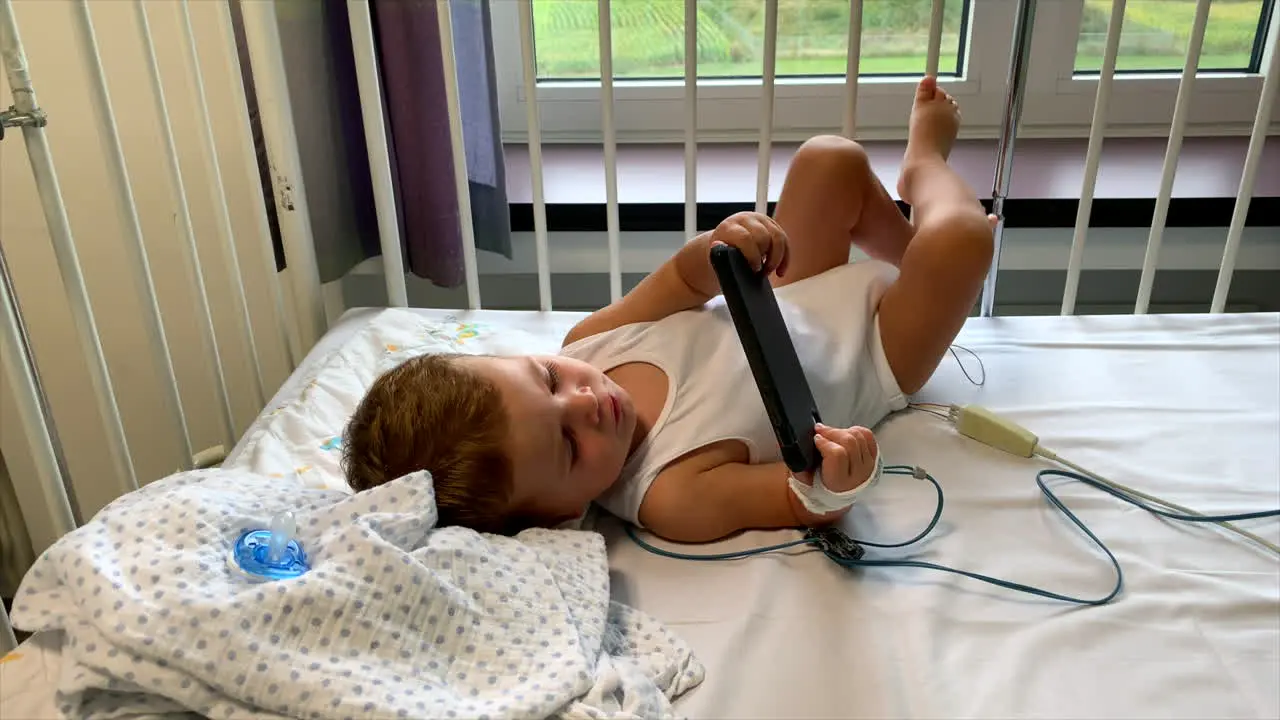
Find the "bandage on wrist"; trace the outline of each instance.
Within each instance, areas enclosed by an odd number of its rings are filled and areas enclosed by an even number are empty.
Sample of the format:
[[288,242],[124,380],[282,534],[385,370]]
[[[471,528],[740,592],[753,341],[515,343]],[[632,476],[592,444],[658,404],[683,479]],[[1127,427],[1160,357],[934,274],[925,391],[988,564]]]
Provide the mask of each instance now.
[[848,508],[854,504],[859,494],[877,484],[883,472],[883,463],[877,446],[873,471],[869,478],[855,488],[841,492],[833,492],[824,485],[820,469],[813,472],[813,485],[807,485],[792,475],[788,480],[791,491],[795,494],[807,511],[819,515],[823,515]]

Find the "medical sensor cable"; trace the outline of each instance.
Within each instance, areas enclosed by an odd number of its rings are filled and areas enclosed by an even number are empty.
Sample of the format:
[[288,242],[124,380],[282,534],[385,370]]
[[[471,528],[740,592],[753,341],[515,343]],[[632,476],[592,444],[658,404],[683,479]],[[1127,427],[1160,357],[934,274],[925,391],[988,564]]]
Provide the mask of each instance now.
[[[1038,437],[1025,428],[983,407],[974,405],[949,405],[948,418],[962,435],[1004,452],[1021,457],[1038,456],[1068,468],[1074,472],[1050,471],[1056,475],[1076,479],[1159,516],[1187,522],[1204,522],[1216,524],[1267,549],[1280,556],[1280,546],[1235,525],[1231,521],[1279,516],[1280,510],[1211,516],[1140,491],[1104,477],[1064,458],[1039,444]],[[1152,505],[1162,506],[1167,510],[1162,510]]]
[[835,527],[811,529],[800,539],[774,545],[716,554],[683,553],[657,547],[640,538],[634,526],[626,526],[627,535],[643,549],[654,554],[674,559],[700,561],[722,561],[739,559],[806,545],[821,551],[831,560],[844,567],[913,567],[951,573],[1015,591],[1076,604],[1094,606],[1106,604],[1119,594],[1123,586],[1123,571],[1116,555],[1057,496],[1045,481],[1054,477],[1076,480],[1107,493],[1120,500],[1167,519],[1189,522],[1216,524],[1279,555],[1280,549],[1276,544],[1234,525],[1234,521],[1280,516],[1280,509],[1229,514],[1207,515],[1110,480],[1065,459],[1040,445],[1037,436],[1015,423],[979,406],[940,405],[923,403],[912,405],[954,425],[962,435],[1004,452],[1028,458],[1035,456],[1060,464],[1070,470],[1047,468],[1037,472],[1036,482],[1047,502],[1059,511],[1105,554],[1114,570],[1115,582],[1110,592],[1099,598],[1081,598],[969,571],[917,560],[864,558],[863,547],[898,548],[912,545],[928,536],[940,520],[944,506],[944,494],[938,481],[921,468],[901,465],[884,466],[885,475],[907,475],[930,482],[936,493],[935,511],[928,525],[912,539],[895,543],[873,542],[849,537]]

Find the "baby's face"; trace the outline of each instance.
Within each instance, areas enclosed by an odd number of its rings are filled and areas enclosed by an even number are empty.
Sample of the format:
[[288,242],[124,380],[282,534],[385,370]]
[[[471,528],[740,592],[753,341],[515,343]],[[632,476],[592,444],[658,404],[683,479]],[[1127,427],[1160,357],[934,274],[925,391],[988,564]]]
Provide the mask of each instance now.
[[617,480],[632,446],[637,423],[634,407],[626,391],[593,366],[575,359],[554,356],[472,357],[464,361],[494,383],[502,394],[511,427],[507,450],[513,463],[514,504],[558,520],[573,519]]

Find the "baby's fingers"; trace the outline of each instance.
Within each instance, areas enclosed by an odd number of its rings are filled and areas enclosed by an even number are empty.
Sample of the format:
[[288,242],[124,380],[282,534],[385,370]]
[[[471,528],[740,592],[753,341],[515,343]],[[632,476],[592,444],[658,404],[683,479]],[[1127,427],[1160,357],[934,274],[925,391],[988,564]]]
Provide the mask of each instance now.
[[[744,218],[743,224],[750,234],[745,243],[749,244],[756,255],[752,263],[752,268],[758,271],[771,272],[776,265],[777,259],[771,230],[767,224],[768,217],[753,215]],[[748,252],[744,246],[744,252]]]
[[770,272],[777,272],[780,277],[785,269],[788,253],[788,242],[785,232],[775,220],[765,215],[758,217],[760,225],[767,234],[767,264],[765,269]]
[[854,427],[847,430],[851,443],[847,446],[851,457],[861,464],[873,462],[876,454],[877,445],[873,432],[864,427]]
[[733,223],[726,227],[723,240],[734,247],[738,248],[742,252],[750,267],[754,270],[759,271],[764,260],[764,254],[767,248],[762,249],[756,239],[757,233],[762,232],[745,223]]
[[850,459],[848,451],[843,445],[830,439],[822,434],[816,434],[814,444],[823,458],[822,468],[824,476],[833,480],[849,475],[851,468]]

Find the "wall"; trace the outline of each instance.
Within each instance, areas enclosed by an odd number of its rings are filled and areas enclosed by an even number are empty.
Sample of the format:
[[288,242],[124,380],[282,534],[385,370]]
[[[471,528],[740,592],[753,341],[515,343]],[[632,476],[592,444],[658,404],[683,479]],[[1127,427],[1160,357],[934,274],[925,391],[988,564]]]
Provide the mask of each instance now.
[[[13,3],[38,99],[50,117],[47,133],[140,483],[172,473],[180,464],[177,430],[165,412],[157,381],[161,374],[147,349],[140,305],[124,250],[127,237],[106,165],[106,145],[93,115],[84,52],[76,38],[72,3],[25,0]],[[194,450],[225,442],[215,407],[211,365],[197,330],[195,296],[183,268],[183,249],[160,131],[132,2],[93,2],[91,8],[135,198]],[[93,399],[86,369],[20,135],[14,131],[0,146],[0,243],[7,258],[83,514],[88,516],[117,495],[122,484],[106,461],[108,444]],[[238,330],[226,258],[219,241],[211,184],[201,157],[201,131],[193,89],[187,79],[178,3],[146,4],[177,143],[237,427],[242,430],[260,409],[250,390],[250,358]],[[218,3],[189,3],[237,245],[268,393],[287,375],[286,353],[268,291],[268,271],[254,214],[262,196],[241,148],[241,111]],[[16,484],[31,479],[31,464],[8,388],[0,393],[0,448]],[[7,106],[11,90],[0,78],[0,94]]]

